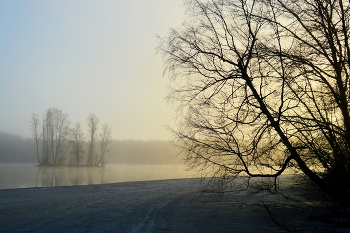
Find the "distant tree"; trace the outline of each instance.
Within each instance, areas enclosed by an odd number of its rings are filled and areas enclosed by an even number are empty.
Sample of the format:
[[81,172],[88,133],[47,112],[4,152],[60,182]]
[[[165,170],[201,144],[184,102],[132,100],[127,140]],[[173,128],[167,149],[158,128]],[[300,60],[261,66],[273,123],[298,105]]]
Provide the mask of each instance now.
[[67,114],[58,109],[54,108],[49,108],[45,113],[43,117],[43,157],[42,162],[45,164],[49,163],[56,164],[60,164],[64,162],[65,158],[63,153],[64,149],[64,145],[68,140],[70,130],[69,128],[70,122]]
[[48,164],[49,164],[49,154],[50,156],[49,147],[49,142],[48,137],[49,139],[48,130],[48,125],[46,123],[45,116],[44,114],[42,121],[42,159],[41,161],[43,165]]
[[99,119],[94,114],[90,114],[87,119],[88,133],[88,139],[87,158],[87,165],[92,165],[97,164],[96,145],[97,147],[98,137],[97,131],[98,129]]
[[36,145],[36,153],[39,164],[41,164],[41,162],[39,156],[39,143],[41,139],[40,131],[39,126],[40,128],[40,120],[38,115],[33,113],[31,117],[30,123],[30,127],[32,132],[32,135],[35,141]]
[[100,133],[99,137],[99,141],[100,153],[99,158],[98,165],[104,165],[106,164],[106,160],[105,155],[109,150],[108,146],[110,145],[111,141],[112,128],[107,124],[103,124],[101,133]]
[[85,136],[83,131],[82,130],[81,125],[78,121],[75,125],[75,127],[71,129],[70,138],[70,144],[72,148],[72,153],[75,164],[79,165],[83,157],[84,152]]
[[[290,167],[302,172],[326,194],[341,202],[349,202],[350,178],[350,62],[349,29],[350,11],[349,2],[340,0],[292,0],[261,1],[233,0],[189,0],[187,5],[191,16],[179,30],[171,30],[168,38],[161,39],[159,50],[163,53],[168,72],[174,80],[173,87],[168,98],[178,104],[182,118],[178,128],[173,131],[183,150],[181,155],[190,167],[198,169],[212,176],[233,177],[244,174],[250,177],[269,177],[274,180]],[[271,182],[268,189],[276,189],[276,182]]]

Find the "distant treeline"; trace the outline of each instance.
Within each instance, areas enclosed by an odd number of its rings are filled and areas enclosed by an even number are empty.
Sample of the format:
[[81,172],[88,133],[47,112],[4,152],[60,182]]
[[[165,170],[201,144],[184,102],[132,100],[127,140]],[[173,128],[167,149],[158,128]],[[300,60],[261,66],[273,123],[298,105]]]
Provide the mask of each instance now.
[[178,152],[178,148],[170,144],[170,142],[157,140],[152,141],[130,140],[113,140],[110,146],[110,151],[107,157],[108,163],[125,164],[178,164],[180,160],[177,156]]
[[[180,159],[176,156],[178,152],[178,148],[174,147],[170,142],[158,140],[147,141],[137,140],[112,140],[110,146],[110,150],[106,155],[107,164],[179,164]],[[37,164],[36,149],[36,145],[33,138],[25,138],[13,134],[0,132],[0,163],[33,163]]]
[[17,135],[6,133],[0,132],[0,163],[30,163],[37,162],[36,155],[36,145],[34,139],[28,138],[23,138]]

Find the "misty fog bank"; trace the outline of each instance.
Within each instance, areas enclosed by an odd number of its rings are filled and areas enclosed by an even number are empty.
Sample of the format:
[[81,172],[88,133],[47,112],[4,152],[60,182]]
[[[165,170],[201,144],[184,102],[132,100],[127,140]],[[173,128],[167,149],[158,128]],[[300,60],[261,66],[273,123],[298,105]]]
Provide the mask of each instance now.
[[107,155],[107,163],[126,164],[180,164],[180,159],[176,155],[178,154],[179,150],[168,141],[160,141],[156,140],[152,141],[130,140],[113,140],[110,146],[111,150]]
[[[110,146],[110,150],[106,155],[107,164],[179,164],[180,159],[176,156],[179,149],[171,145],[169,141],[154,140],[150,141],[133,140],[112,140]],[[36,157],[36,148],[34,139],[30,138],[24,138],[20,136],[8,133],[0,132],[0,163],[33,163],[38,164],[38,161]],[[69,153],[65,156],[70,157]]]

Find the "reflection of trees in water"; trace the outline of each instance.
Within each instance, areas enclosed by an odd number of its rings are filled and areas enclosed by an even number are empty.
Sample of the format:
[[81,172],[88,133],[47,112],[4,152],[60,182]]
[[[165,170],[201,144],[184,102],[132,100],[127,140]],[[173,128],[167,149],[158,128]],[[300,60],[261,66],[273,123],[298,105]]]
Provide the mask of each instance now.
[[91,184],[103,184],[104,182],[105,167],[40,167],[36,179],[36,186],[39,187],[67,186],[71,186]]
[[[60,186],[67,185],[69,184],[65,184],[65,173],[64,169],[56,167],[42,167],[39,169],[39,173],[41,174],[41,187],[47,187]],[[36,177],[39,178],[40,180],[40,175]],[[37,183],[38,185],[38,180]],[[40,182],[39,185],[40,187]]]
[[104,167],[98,167],[96,170],[96,167],[87,167],[86,170],[87,170],[88,178],[88,183],[86,184],[94,184],[98,183],[103,184],[104,182]]

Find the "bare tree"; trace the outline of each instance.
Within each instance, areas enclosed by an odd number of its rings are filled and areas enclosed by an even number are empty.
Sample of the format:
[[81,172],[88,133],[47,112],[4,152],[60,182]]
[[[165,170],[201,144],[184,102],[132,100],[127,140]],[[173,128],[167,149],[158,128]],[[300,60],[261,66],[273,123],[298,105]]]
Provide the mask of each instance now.
[[69,123],[68,115],[60,110],[55,108],[49,108],[44,115],[43,120],[43,159],[44,163],[48,163],[57,164],[62,164],[65,160],[63,152],[64,148],[64,145],[67,141],[69,134],[69,127],[70,121]]
[[43,165],[50,164],[50,162],[52,147],[51,149],[52,143],[50,143],[51,135],[51,131],[53,130],[51,125],[52,119],[52,112],[48,110],[47,110],[45,114],[43,114],[42,127],[43,132],[42,133],[43,146],[42,149],[42,163]]
[[[350,186],[350,151],[349,78],[350,68],[349,25],[350,15],[349,2],[336,1],[302,0],[251,1],[243,0],[189,0],[188,5],[190,19],[178,30],[172,29],[167,38],[161,38],[159,49],[163,54],[167,66],[166,71],[172,76],[173,88],[169,95],[169,100],[178,104],[181,120],[177,129],[173,131],[183,149],[182,154],[188,165],[212,176],[227,176],[234,177],[243,174],[253,177],[269,177],[274,179],[290,168],[296,169],[302,172],[308,177],[325,193],[339,201],[346,202],[347,192]],[[276,183],[272,183],[269,189],[276,189]]]
[[72,148],[73,160],[74,160],[76,165],[79,165],[83,157],[84,152],[85,136],[83,131],[82,130],[81,125],[78,121],[75,125],[75,127],[71,129],[70,139],[70,143]]
[[96,149],[96,145],[98,141],[98,135],[97,133],[99,120],[94,114],[90,114],[87,119],[88,131],[88,139],[89,137],[87,152],[87,165],[96,165],[97,163]]
[[107,124],[103,124],[101,134],[100,132],[99,139],[100,154],[99,158],[98,165],[104,165],[106,164],[106,160],[105,155],[109,150],[109,148],[108,147],[111,141],[112,128]]
[[37,158],[40,166],[41,162],[39,156],[39,145],[41,138],[40,131],[39,126],[40,128],[40,120],[38,115],[33,113],[31,117],[30,124],[31,129],[33,138],[34,138],[36,144],[36,148]]

